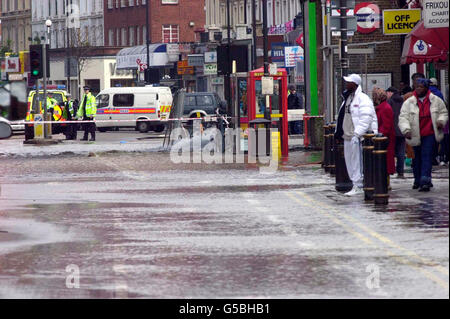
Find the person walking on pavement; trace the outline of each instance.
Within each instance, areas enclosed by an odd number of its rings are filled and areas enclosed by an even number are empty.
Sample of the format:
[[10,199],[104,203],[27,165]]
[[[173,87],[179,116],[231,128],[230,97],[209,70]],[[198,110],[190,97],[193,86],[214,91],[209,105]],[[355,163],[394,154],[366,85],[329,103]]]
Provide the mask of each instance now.
[[[288,110],[291,109],[303,109],[303,102],[301,96],[298,95],[296,89],[295,85],[290,85],[289,88],[290,93],[288,97]],[[290,134],[303,134],[303,132],[302,121],[291,121],[289,124],[289,128]]]
[[353,183],[353,189],[344,195],[348,196],[352,196],[363,193],[363,178],[362,151],[361,138],[369,131],[373,131],[376,135],[378,132],[378,125],[376,113],[371,99],[362,91],[361,84],[361,77],[356,74],[352,74],[343,77],[346,83],[346,89],[343,95],[345,97],[340,109],[336,128],[335,139],[344,139],[344,153],[348,175]]
[[389,87],[386,92],[387,93],[388,101],[387,101],[391,107],[393,111],[394,117],[395,141],[395,156],[397,160],[396,165],[397,178],[404,179],[404,172],[406,148],[406,143],[405,138],[401,132],[398,126],[398,122],[401,109],[403,103],[403,99],[401,96],[399,91],[394,87]]
[[82,141],[87,141],[89,133],[92,135],[90,141],[95,141],[95,136],[96,126],[94,120],[97,112],[96,101],[95,97],[92,94],[89,86],[84,86],[85,93],[82,99],[82,101],[77,113],[78,118],[82,118],[84,122],[85,121],[92,121],[88,123],[84,123],[83,127],[84,129],[84,136]]
[[419,191],[429,191],[432,186],[432,178],[431,174],[432,168],[433,147],[435,142],[440,142],[444,136],[443,130],[448,120],[448,113],[445,105],[443,101],[429,90],[429,81],[422,78],[417,80],[417,84],[413,96],[406,100],[403,104],[399,118],[399,127],[409,145],[413,146],[415,155],[413,162],[413,166],[414,180],[413,189],[419,189]]
[[389,189],[391,189],[390,184],[390,176],[388,175],[393,175],[395,172],[395,148],[396,136],[394,124],[394,113],[391,107],[387,101],[388,95],[383,89],[379,88],[374,88],[372,94],[373,98],[373,102],[376,107],[376,111],[378,123],[378,132],[381,133],[386,137],[388,137],[389,143],[388,143],[386,159],[387,163],[388,185]]

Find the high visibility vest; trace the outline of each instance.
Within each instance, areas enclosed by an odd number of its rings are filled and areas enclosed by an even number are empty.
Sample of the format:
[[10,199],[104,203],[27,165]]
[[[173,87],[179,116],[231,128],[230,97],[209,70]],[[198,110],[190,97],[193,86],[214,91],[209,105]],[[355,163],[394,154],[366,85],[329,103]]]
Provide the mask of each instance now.
[[68,110],[71,116],[74,117],[75,117],[75,115],[73,105],[73,101],[69,101],[68,104]]
[[81,105],[77,113],[78,117],[82,118],[84,114],[83,113],[85,108],[87,117],[95,117],[96,115],[97,110],[96,101],[95,97],[90,93],[87,93],[89,94],[83,96],[82,100]]
[[50,108],[52,108],[59,103],[58,102],[56,99],[47,97],[47,111]]

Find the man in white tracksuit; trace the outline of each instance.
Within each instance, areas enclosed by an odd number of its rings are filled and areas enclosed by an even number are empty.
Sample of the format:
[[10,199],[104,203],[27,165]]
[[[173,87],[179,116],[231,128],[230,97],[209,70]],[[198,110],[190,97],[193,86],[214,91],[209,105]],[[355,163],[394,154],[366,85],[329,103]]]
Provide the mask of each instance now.
[[362,153],[362,143],[363,135],[370,131],[378,134],[378,123],[375,109],[371,100],[366,94],[362,92],[361,83],[361,77],[356,74],[352,74],[343,78],[346,82],[346,91],[344,96],[346,96],[339,112],[339,116],[336,130],[337,138],[342,138],[344,141],[344,152],[347,170],[349,176],[353,184],[352,190],[344,195],[351,196],[363,193],[363,176]]

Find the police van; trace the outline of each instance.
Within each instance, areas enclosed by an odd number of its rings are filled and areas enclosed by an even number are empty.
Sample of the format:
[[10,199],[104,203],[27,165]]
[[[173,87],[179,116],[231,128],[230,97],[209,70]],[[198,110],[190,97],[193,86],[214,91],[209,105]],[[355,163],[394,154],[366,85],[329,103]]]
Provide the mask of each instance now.
[[169,87],[160,87],[146,86],[144,87],[115,87],[102,90],[96,97],[97,105],[97,114],[95,119],[97,128],[101,132],[121,127],[125,127],[134,128],[143,133],[150,131],[162,132],[169,117],[172,106],[173,98],[171,91]]

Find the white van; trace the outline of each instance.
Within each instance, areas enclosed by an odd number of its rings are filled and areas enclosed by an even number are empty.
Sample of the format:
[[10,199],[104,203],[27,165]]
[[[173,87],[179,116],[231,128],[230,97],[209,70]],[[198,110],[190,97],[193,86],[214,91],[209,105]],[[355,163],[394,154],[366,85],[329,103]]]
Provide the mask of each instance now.
[[99,131],[102,132],[118,127],[133,127],[143,133],[153,130],[157,132],[162,132],[169,117],[173,101],[173,97],[169,87],[160,87],[146,86],[144,87],[115,87],[102,90],[96,97],[97,103],[96,125]]

